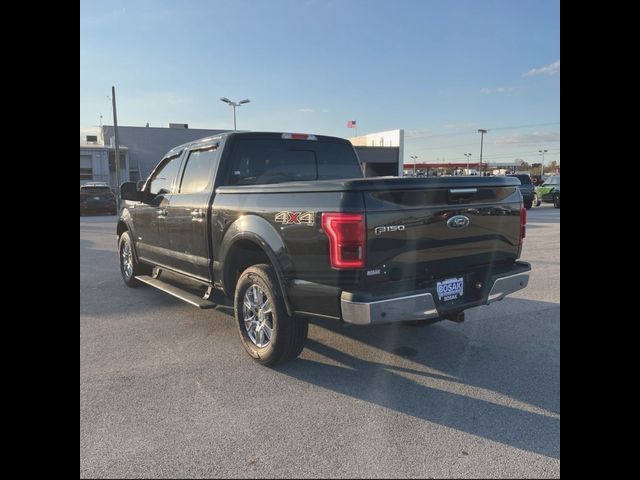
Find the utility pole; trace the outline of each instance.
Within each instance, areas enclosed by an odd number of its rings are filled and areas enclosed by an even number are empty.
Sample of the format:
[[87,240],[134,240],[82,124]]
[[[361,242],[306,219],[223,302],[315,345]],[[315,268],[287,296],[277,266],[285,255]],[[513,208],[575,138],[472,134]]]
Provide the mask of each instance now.
[[418,156],[414,155],[410,156],[410,157],[413,161],[413,175],[415,178],[416,172],[416,163]]
[[487,130],[485,129],[478,129],[478,132],[481,133],[481,141],[480,160],[480,167],[479,165],[480,170],[480,174],[482,177],[482,164],[483,144],[483,137],[486,132],[487,134]]
[[116,183],[116,202],[118,213],[120,210],[120,205],[121,201],[120,196],[120,156],[119,151],[118,128],[117,120],[116,103],[115,88],[116,87],[112,86],[112,101],[113,115],[114,125],[115,147],[115,157]]
[[548,150],[544,149],[546,150],[539,150],[539,152],[542,156],[541,170],[541,174],[540,176],[542,180],[543,178],[544,160],[544,155]]

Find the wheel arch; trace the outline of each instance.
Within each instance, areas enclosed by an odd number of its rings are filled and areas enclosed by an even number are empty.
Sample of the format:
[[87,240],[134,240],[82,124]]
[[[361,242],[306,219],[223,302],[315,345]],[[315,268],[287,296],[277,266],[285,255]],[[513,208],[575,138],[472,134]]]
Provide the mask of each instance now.
[[125,232],[128,232],[130,236],[133,252],[134,257],[136,262],[140,262],[138,257],[135,239],[130,226],[122,217],[118,220],[116,232],[118,248],[119,250],[119,244],[121,235]]
[[281,238],[275,229],[263,218],[252,215],[248,215],[240,218],[230,226],[221,244],[219,254],[219,261],[214,262],[215,278],[220,279],[223,292],[228,296],[232,297],[235,290],[237,279],[242,271],[252,265],[260,263],[268,263],[274,268],[288,314],[293,316],[293,311],[288,295],[286,285],[286,275],[282,263],[288,264],[289,256]]

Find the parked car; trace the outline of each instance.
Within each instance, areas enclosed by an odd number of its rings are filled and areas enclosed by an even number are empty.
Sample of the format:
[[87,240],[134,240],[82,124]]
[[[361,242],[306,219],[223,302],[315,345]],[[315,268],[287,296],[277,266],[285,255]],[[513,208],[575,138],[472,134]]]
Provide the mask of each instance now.
[[520,179],[520,184],[518,187],[522,195],[524,204],[526,209],[530,209],[532,206],[534,201],[535,191],[534,185],[532,184],[531,177],[527,174],[509,174],[508,177],[514,177]]
[[[163,158],[140,189],[134,182],[123,183],[120,190],[123,203],[117,227],[119,269],[126,286],[151,285],[199,308],[211,308],[220,305],[232,306],[241,343],[251,358],[266,366],[297,357],[304,348],[310,316],[358,325],[414,321],[432,323],[439,320],[464,321],[464,310],[497,301],[527,286],[531,264],[518,260],[522,251],[526,217],[516,179],[504,177],[365,178],[351,142],[335,137],[293,133],[229,132],[175,147]],[[185,289],[170,280],[178,275],[200,284],[200,293]],[[478,213],[503,214],[500,219]],[[159,278],[166,269],[170,278]]]
[[558,175],[548,177],[542,185],[536,188],[536,206],[539,206],[541,202],[549,203],[553,203],[554,207],[560,209],[560,176]]
[[106,183],[98,182],[91,182],[85,184],[80,187],[80,216],[84,213],[108,213],[113,215],[117,214],[116,202],[116,198],[114,194]]

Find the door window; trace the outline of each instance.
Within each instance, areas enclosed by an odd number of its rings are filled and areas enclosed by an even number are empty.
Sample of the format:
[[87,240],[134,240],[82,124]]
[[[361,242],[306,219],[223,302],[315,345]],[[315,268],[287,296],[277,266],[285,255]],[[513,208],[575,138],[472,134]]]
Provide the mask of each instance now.
[[163,194],[167,194],[172,192],[172,185],[180,166],[179,160],[180,156],[178,155],[167,160],[165,164],[157,171],[155,173],[150,184],[149,191],[151,196],[155,196]]

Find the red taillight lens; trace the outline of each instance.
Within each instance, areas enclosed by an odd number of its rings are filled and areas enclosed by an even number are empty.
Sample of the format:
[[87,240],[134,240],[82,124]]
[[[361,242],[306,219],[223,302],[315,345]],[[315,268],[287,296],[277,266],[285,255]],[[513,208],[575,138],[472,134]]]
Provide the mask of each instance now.
[[331,266],[335,268],[365,268],[365,243],[366,239],[365,228],[364,215],[360,214],[344,213],[322,213],[322,227],[326,234],[329,240],[329,249]]
[[526,216],[527,218],[526,210],[523,203],[521,203],[520,206],[520,233],[519,244],[522,245],[524,239],[526,234]]

